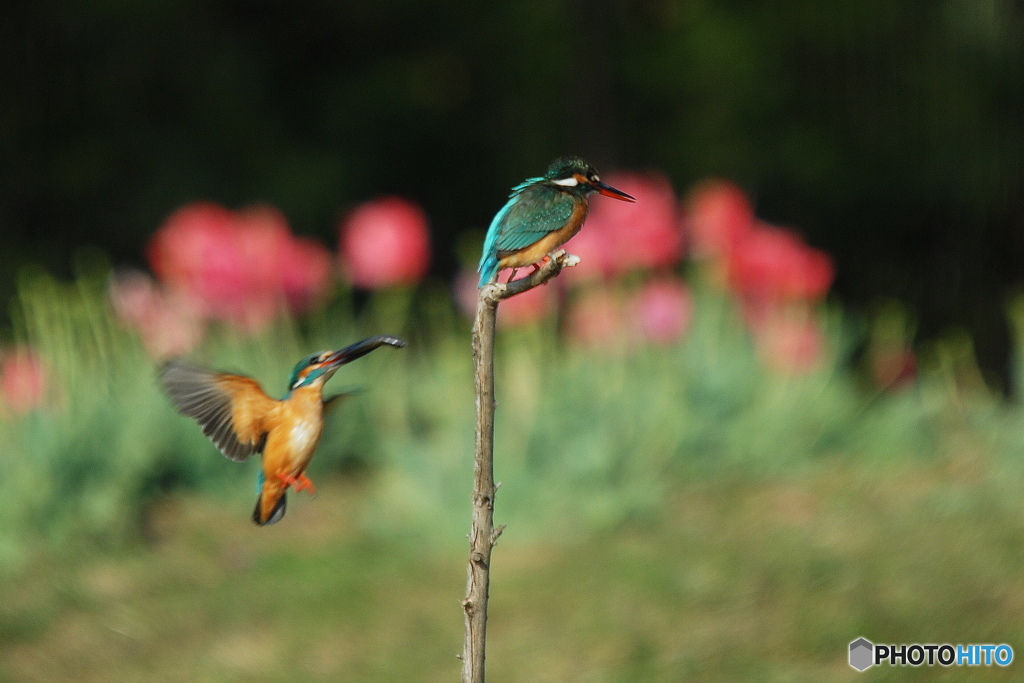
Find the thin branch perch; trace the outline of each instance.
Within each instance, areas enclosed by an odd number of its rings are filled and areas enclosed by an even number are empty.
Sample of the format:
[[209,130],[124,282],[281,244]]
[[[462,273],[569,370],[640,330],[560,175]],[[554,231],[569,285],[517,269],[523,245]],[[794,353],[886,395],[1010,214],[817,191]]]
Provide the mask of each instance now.
[[472,336],[475,372],[476,408],[476,430],[472,524],[469,536],[470,548],[467,576],[467,592],[462,604],[465,614],[465,634],[462,676],[463,683],[484,683],[487,610],[489,591],[489,575],[492,549],[504,528],[493,526],[493,508],[496,489],[493,474],[493,442],[495,405],[494,382],[494,344],[496,312],[499,301],[543,284],[560,273],[563,268],[577,265],[579,258],[559,249],[535,273],[507,284],[491,283],[480,289]]

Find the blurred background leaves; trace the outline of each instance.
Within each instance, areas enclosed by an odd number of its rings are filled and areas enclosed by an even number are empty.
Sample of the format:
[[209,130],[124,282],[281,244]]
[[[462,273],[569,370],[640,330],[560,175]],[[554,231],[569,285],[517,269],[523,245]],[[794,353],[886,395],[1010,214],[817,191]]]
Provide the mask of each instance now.
[[140,245],[157,224],[184,202],[208,198],[234,207],[264,201],[284,211],[300,234],[327,238],[340,212],[377,193],[398,193],[420,202],[433,219],[434,273],[450,278],[457,265],[451,245],[483,228],[509,187],[564,152],[581,153],[600,167],[660,168],[681,189],[710,174],[730,178],[750,193],[761,217],[799,225],[811,242],[828,250],[839,262],[838,293],[860,306],[886,295],[910,302],[921,315],[919,332],[929,338],[954,323],[969,328],[994,383],[1009,379],[1001,298],[1021,270],[1024,125],[1024,8],[1008,0],[918,0],[900,3],[844,0],[827,5],[801,0],[776,3],[640,1],[507,2],[493,7],[457,0],[439,3],[308,3],[300,9],[282,3],[49,2],[7,7],[0,35],[1,146],[0,227],[10,248],[0,280],[0,294],[11,295],[17,263],[40,262],[67,276],[69,255],[84,242],[101,246],[119,263],[141,263]]

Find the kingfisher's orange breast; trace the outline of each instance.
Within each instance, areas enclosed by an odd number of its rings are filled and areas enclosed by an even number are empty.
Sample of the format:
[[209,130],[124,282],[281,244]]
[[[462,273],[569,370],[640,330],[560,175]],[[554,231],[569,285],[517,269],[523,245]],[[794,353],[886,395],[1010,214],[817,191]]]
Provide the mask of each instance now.
[[294,477],[303,473],[311,460],[321,437],[323,429],[323,406],[322,395],[319,389],[310,387],[295,390],[287,400],[279,402],[269,421],[273,426],[268,432],[263,454],[263,468],[266,479],[270,479],[279,473]]
[[537,263],[577,234],[584,224],[588,211],[589,202],[584,198],[575,204],[569,218],[561,228],[548,233],[538,241],[522,249],[506,254],[501,254],[499,261],[499,269],[523,267]]

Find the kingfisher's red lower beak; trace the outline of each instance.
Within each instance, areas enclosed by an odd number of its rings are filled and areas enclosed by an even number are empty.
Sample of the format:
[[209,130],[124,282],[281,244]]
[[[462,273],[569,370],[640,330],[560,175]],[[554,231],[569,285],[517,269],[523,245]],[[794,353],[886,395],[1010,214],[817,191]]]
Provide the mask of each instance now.
[[636,202],[635,198],[628,194],[611,186],[601,182],[594,182],[592,184],[599,194],[624,201],[631,202]]

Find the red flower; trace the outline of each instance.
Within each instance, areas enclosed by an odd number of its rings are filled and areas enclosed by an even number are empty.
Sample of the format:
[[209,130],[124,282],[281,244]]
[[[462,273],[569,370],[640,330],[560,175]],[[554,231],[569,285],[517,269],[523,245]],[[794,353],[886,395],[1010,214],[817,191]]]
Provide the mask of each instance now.
[[683,236],[677,201],[670,182],[664,176],[657,174],[617,173],[603,178],[606,182],[636,197],[636,204],[591,197],[589,216],[581,232],[565,246],[570,252],[581,257],[580,265],[566,273],[571,279],[582,280],[598,277],[609,278],[636,268],[645,269],[670,267],[678,263],[683,253]]
[[786,300],[799,300],[818,301],[826,295],[834,277],[834,267],[831,259],[826,253],[808,246],[792,231],[761,224],[739,237],[729,255],[729,281],[733,290],[748,300],[762,302],[776,302]]
[[38,354],[28,348],[18,348],[5,354],[0,365],[0,399],[2,399],[2,406],[15,415],[25,414],[44,405],[48,381],[45,366]]
[[745,194],[735,185],[727,181],[712,179],[700,184],[689,193],[686,202],[686,227],[691,240],[692,252],[698,257],[720,257],[731,252],[736,242],[753,228],[754,220],[753,209]]
[[237,251],[233,213],[222,207],[211,203],[195,203],[184,207],[172,214],[150,241],[148,249],[149,262],[157,277],[170,287],[192,297],[203,305],[204,312],[212,316],[223,315],[228,304],[242,295],[243,265]]
[[304,238],[295,238],[288,243],[282,255],[281,272],[281,286],[285,299],[292,311],[302,312],[309,310],[317,302],[330,286],[333,262],[329,250],[318,242]]
[[261,206],[243,210],[236,215],[231,251],[223,256],[235,262],[237,279],[221,283],[230,295],[223,303],[222,316],[249,330],[256,331],[266,326],[286,305],[284,286],[284,266],[293,238],[286,219],[279,211],[270,207]]
[[414,284],[424,277],[428,267],[430,255],[427,219],[422,209],[411,201],[397,197],[385,197],[361,205],[348,215],[341,226],[341,261],[345,270],[355,285],[369,289]]
[[609,238],[600,223],[595,227],[588,221],[580,232],[564,245],[564,249],[580,258],[580,262],[574,267],[565,269],[561,272],[560,277],[566,278],[568,282],[585,282],[610,278],[614,269],[612,264],[614,248],[609,242]]
[[285,307],[295,312],[303,311],[324,294],[329,285],[330,255],[325,247],[309,240],[298,240],[292,234],[284,215],[270,207],[256,207],[235,213],[211,203],[194,203],[172,214],[150,242],[148,254],[152,268],[173,296],[193,299],[205,317],[230,321],[247,329],[260,329]]
[[636,328],[645,339],[661,344],[671,343],[682,337],[688,328],[693,314],[693,302],[689,289],[681,280],[674,278],[662,278],[648,283],[640,290],[632,301],[631,306]]

